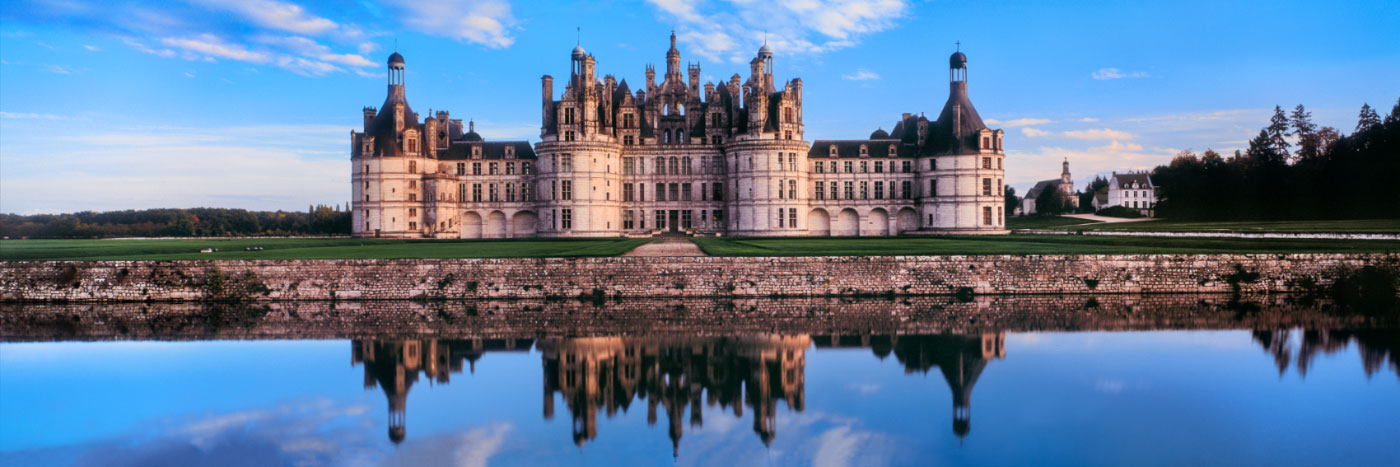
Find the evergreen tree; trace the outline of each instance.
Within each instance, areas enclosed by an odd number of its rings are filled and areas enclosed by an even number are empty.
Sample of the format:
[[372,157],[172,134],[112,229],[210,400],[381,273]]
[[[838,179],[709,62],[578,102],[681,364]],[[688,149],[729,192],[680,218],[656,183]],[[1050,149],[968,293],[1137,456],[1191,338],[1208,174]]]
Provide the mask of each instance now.
[[1293,134],[1289,130],[1289,121],[1285,113],[1280,107],[1276,105],[1275,112],[1271,120],[1270,125],[1266,128],[1269,145],[1276,154],[1286,159],[1289,155],[1289,148],[1291,145],[1285,139]]
[[1273,139],[1267,129],[1262,129],[1256,137],[1250,141],[1246,153],[1249,159],[1252,163],[1270,165],[1283,162],[1286,155],[1280,154],[1277,150]]
[[1018,206],[1020,201],[1016,194],[1016,190],[1009,185],[1004,188],[1004,209],[1006,218],[1014,215],[1014,209]]
[[1400,123],[1400,99],[1397,99],[1397,103],[1393,108],[1390,114],[1385,118],[1384,124],[1388,126],[1395,124]]
[[1382,122],[1376,111],[1367,104],[1364,104],[1360,111],[1359,119],[1355,131],[1357,133],[1364,132],[1381,124]]
[[1306,111],[1303,105],[1299,104],[1290,115],[1290,122],[1298,139],[1299,148],[1295,156],[1302,160],[1311,160],[1320,156],[1320,145],[1316,135],[1317,125],[1311,122],[1311,113]]

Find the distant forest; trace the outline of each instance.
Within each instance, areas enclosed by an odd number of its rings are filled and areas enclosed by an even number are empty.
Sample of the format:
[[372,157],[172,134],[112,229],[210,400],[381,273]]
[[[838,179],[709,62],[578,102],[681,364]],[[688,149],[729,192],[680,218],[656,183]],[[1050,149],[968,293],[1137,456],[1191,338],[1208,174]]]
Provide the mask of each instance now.
[[321,205],[311,207],[306,211],[251,211],[240,209],[210,208],[130,210],[102,212],[83,212],[55,215],[42,214],[35,215],[0,214],[0,236],[12,238],[26,237],[37,238],[171,237],[341,235],[349,235],[351,230],[351,215],[348,209]]
[[[1158,187],[1157,217],[1190,220],[1304,220],[1400,218],[1400,111],[1399,101],[1384,120],[1368,104],[1361,107],[1357,124],[1350,136],[1333,127],[1319,127],[1311,121],[1311,114],[1300,104],[1289,113],[1277,106],[1269,123],[1248,143],[1248,149],[1226,156],[1209,149],[1198,155],[1191,151],[1180,151],[1168,165],[1158,166],[1150,173],[1154,185]],[[1036,201],[1037,212],[1054,215],[1073,209],[1056,190],[1044,190]],[[1097,176],[1079,193],[1080,211],[1090,211],[1094,192],[1107,192],[1108,180]],[[1014,190],[1007,189],[1007,213],[1015,207]]]
[[[1400,217],[1400,109],[1400,100],[1383,121],[1368,104],[1361,107],[1357,125],[1349,136],[1334,128],[1316,126],[1311,120],[1311,114],[1300,104],[1289,114],[1277,106],[1269,125],[1250,141],[1246,150],[1227,157],[1208,149],[1200,155],[1187,151],[1179,154],[1167,165],[1158,167],[1152,171],[1153,183],[1159,187],[1158,216],[1176,219],[1230,220],[1347,219]],[[1293,136],[1296,146],[1287,142]]]

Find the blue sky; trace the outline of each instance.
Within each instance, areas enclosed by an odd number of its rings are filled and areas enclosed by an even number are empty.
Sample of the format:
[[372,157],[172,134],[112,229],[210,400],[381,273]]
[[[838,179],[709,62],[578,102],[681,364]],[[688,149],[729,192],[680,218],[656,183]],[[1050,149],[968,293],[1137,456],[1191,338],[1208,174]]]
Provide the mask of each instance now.
[[1317,122],[1350,133],[1362,102],[1388,112],[1400,95],[1400,1],[962,2],[890,0],[673,0],[581,2],[192,0],[188,2],[52,0],[8,0],[0,8],[0,211],[24,213],[132,208],[209,206],[299,210],[312,203],[342,203],[349,199],[349,131],[360,127],[360,107],[383,102],[385,57],[396,45],[408,60],[408,98],[419,112],[446,108],[457,118],[473,118],[487,139],[538,139],[539,76],[566,76],[570,51],[580,26],[583,45],[599,59],[599,71],[640,83],[646,63],[663,66],[669,30],[677,30],[683,60],[701,62],[705,79],[721,80],[740,72],[766,36],[775,50],[778,79],[804,78],[807,139],[857,138],[891,126],[901,112],[937,113],[946,97],[946,58],[958,40],[969,57],[972,101],[992,126],[1007,129],[1008,182],[1022,191],[1037,180],[1057,177],[1061,159],[1069,158],[1080,187],[1096,173],[1151,168],[1182,149],[1234,151],[1265,124],[1273,106],[1305,104]]

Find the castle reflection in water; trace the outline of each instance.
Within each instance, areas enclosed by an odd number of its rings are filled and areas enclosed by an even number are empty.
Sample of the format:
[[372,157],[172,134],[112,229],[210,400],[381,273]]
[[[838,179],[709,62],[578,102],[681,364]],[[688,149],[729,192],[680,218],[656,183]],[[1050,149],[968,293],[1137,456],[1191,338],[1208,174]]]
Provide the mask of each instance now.
[[[364,387],[382,389],[388,399],[390,440],[399,444],[406,436],[406,397],[420,376],[439,384],[449,383],[451,375],[474,370],[475,362],[488,352],[527,352],[533,347],[541,354],[543,371],[543,417],[554,419],[557,399],[562,399],[570,414],[574,443],[582,446],[597,436],[599,414],[611,417],[645,400],[648,424],[655,425],[664,411],[673,448],[677,450],[687,422],[693,427],[703,426],[704,406],[721,408],[742,419],[746,408],[753,412],[753,432],[767,446],[777,437],[778,402],[785,403],[792,412],[805,410],[804,385],[806,353],[809,348],[868,348],[881,360],[892,354],[908,373],[927,373],[937,368],[950,388],[953,407],[952,429],[959,438],[967,436],[971,427],[971,392],[989,361],[1006,358],[1005,332],[970,334],[829,336],[799,335],[764,335],[729,337],[600,337],[521,339],[398,340],[353,340],[353,364],[364,364]],[[1356,342],[1369,378],[1388,361],[1400,378],[1400,346],[1394,331],[1306,331],[1298,339],[1291,339],[1289,331],[1255,331],[1252,338],[1276,359],[1281,374],[1288,368],[1296,343],[1298,371],[1305,377],[1308,365],[1318,353],[1333,354]]]

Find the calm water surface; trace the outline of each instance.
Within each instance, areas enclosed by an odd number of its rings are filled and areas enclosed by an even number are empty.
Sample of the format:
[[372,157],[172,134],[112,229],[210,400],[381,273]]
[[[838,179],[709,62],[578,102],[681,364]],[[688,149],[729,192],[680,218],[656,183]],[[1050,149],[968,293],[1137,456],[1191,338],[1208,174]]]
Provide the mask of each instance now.
[[734,332],[558,335],[546,327],[505,337],[425,336],[303,340],[107,341],[12,342],[0,344],[0,465],[281,465],[680,464],[728,465],[1093,464],[1394,465],[1400,451],[1400,332],[1393,328],[1344,330],[1285,326],[1262,329],[1035,331],[996,329],[926,333]]

